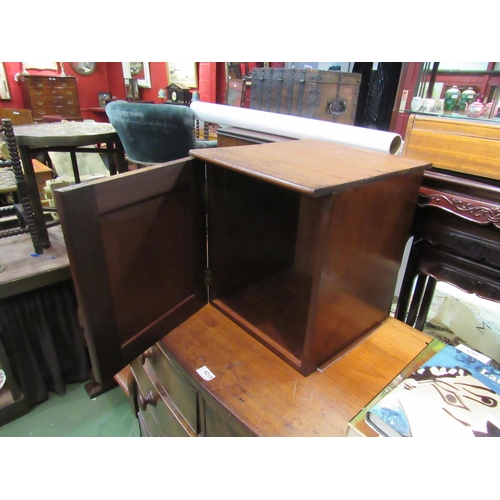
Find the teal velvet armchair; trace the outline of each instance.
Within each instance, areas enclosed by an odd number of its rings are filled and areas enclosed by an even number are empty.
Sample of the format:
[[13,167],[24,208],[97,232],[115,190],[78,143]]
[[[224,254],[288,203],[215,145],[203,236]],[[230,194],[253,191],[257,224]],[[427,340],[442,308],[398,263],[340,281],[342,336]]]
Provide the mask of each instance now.
[[124,101],[113,101],[106,106],[105,110],[109,119],[119,136],[129,161],[144,166],[156,164],[187,157],[190,149],[216,146],[218,141],[204,141],[196,139],[194,135],[194,113],[189,107],[177,105],[136,103]]

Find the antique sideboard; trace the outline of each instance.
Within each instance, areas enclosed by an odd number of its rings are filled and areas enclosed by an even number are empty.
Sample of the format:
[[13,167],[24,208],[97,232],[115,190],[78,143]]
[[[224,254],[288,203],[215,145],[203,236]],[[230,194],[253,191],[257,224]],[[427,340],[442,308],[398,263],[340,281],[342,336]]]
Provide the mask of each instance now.
[[103,386],[130,362],[129,394],[144,435],[193,436],[257,435],[343,435],[348,421],[424,347],[429,337],[388,316],[402,256],[424,172],[430,163],[317,140],[296,140],[237,147],[191,150],[191,157],[55,191],[95,380]]

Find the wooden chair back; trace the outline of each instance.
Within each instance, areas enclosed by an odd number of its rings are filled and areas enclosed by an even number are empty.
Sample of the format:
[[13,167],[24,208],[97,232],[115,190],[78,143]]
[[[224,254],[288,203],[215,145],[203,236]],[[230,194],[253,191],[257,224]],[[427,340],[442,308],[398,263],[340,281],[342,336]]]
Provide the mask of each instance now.
[[4,108],[0,108],[0,120],[5,118],[6,119],[10,119],[13,126],[17,125],[32,124],[34,123],[32,113],[30,110],[26,109]]

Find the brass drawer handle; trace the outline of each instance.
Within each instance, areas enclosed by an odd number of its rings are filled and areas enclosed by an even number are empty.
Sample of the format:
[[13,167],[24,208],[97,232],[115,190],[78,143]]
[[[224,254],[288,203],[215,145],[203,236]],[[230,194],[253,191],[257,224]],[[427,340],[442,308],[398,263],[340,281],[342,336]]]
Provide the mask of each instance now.
[[148,393],[144,397],[140,394],[139,393],[138,400],[139,406],[142,411],[146,410],[147,405],[151,404],[152,406],[156,406],[156,401],[157,399],[155,395],[152,391],[148,391]]
[[69,100],[67,102],[68,105],[71,105],[75,104],[75,101]]
[[145,362],[147,358],[152,358],[153,356],[153,349],[151,348],[149,348],[139,356],[142,366]]
[[36,101],[36,104],[41,106],[45,104],[44,103],[43,101]]

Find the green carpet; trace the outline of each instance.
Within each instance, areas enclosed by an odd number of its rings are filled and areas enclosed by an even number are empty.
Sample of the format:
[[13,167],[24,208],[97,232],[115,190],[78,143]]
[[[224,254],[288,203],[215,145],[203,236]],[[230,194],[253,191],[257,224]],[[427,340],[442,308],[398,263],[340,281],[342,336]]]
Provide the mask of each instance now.
[[128,399],[119,386],[91,400],[85,390],[85,383],[68,385],[66,394],[59,396],[52,393],[48,400],[34,407],[28,414],[0,427],[0,437],[139,437],[138,421],[132,412]]

